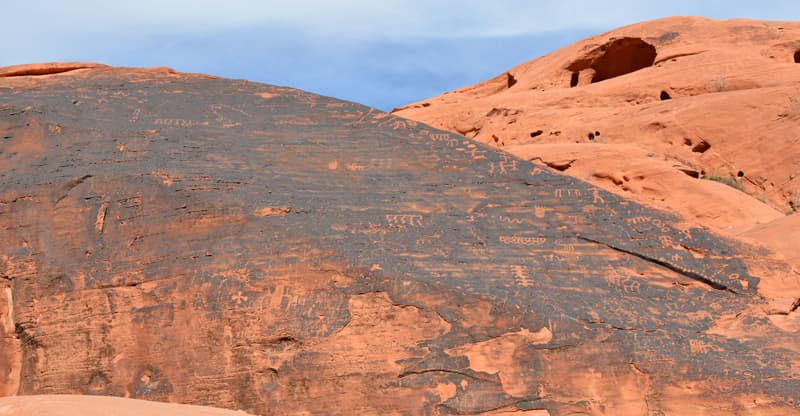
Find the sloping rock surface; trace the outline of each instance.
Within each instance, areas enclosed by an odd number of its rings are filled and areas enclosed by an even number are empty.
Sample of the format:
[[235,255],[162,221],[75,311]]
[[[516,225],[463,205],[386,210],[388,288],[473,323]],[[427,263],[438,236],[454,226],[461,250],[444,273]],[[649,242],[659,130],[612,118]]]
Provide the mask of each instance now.
[[[707,226],[734,236],[800,210],[800,41],[800,23],[737,19],[723,21],[694,17],[673,17],[635,24],[594,36],[513,68],[490,80],[394,110],[396,114],[467,136],[595,184],[613,192],[657,208],[674,211],[691,224]],[[713,179],[733,186],[727,186],[700,178]],[[772,248],[776,242],[765,241]]]
[[217,406],[260,414],[507,414],[543,415],[742,414],[757,411],[765,415],[800,414],[798,276],[787,265],[754,248],[696,229],[673,226],[678,219],[460,136],[357,105],[296,90],[169,71],[84,67],[65,71],[0,78],[0,358],[2,395],[91,394]]
[[139,400],[110,397],[94,396],[59,395],[38,395],[36,396],[14,396],[0,398],[0,415],[5,416],[121,416],[249,416],[245,412],[220,409],[202,406],[171,404]]

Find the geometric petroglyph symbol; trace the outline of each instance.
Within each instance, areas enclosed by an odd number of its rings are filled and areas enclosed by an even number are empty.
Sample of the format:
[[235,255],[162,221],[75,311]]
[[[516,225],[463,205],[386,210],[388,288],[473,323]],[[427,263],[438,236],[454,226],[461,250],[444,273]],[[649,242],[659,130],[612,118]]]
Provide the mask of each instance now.
[[624,291],[628,293],[639,293],[641,285],[641,281],[630,278],[622,280],[622,286]]
[[392,227],[417,226],[422,226],[423,215],[407,214],[388,214],[385,216],[388,224]]
[[454,147],[459,145],[459,140],[446,133],[434,133],[429,135],[432,141],[445,142],[448,147]]
[[500,215],[502,216],[499,216],[499,221],[502,222],[513,224],[522,224],[523,222],[521,219],[504,216]]
[[580,189],[556,189],[555,191],[555,195],[557,198],[572,197],[577,197],[575,198],[581,197],[581,193]]
[[[345,167],[348,171],[362,171],[374,169],[383,170],[392,168],[392,164],[393,160],[390,158],[373,158],[368,161],[369,162],[363,163],[356,162],[347,164]],[[329,168],[331,166],[329,163]]]
[[522,246],[541,245],[546,241],[546,237],[525,237],[515,236],[500,236],[499,239],[502,243],[512,245]]
[[521,265],[513,265],[512,268],[516,280],[519,285],[523,287],[528,287],[532,285],[531,280],[529,276],[528,267]]

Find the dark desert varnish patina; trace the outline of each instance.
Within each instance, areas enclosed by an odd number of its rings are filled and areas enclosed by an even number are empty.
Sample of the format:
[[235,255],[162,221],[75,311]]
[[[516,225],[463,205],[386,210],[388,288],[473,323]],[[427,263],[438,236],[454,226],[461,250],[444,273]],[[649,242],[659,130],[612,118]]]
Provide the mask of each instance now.
[[19,71],[0,79],[0,303],[3,394],[74,393],[112,395],[243,409],[256,414],[502,414],[664,414],[708,405],[710,414],[735,414],[752,408],[786,414],[799,411],[800,383],[795,333],[772,324],[759,289],[759,270],[790,273],[786,265],[704,231],[674,227],[674,218],[459,136],[358,105],[291,89],[156,69],[146,70],[74,65],[63,71]]

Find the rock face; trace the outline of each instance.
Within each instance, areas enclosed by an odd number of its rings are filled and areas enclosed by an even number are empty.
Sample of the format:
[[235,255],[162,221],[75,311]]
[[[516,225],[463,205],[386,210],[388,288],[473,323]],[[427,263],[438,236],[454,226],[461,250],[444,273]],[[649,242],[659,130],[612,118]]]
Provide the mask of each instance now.
[[[478,141],[503,148],[513,154],[553,168],[651,206],[675,211],[687,221],[736,235],[800,209],[800,68],[797,57],[800,52],[800,23],[741,20],[718,21],[702,18],[678,17],[641,23],[597,35],[516,67],[491,80],[394,110],[399,115],[471,137]],[[745,193],[713,181],[697,180],[701,176],[742,188]]]
[[46,395],[38,396],[20,396],[0,398],[0,416],[105,416],[111,415],[116,416],[248,416],[246,412],[218,409],[209,407],[160,403],[149,401],[97,396]]
[[33,72],[0,79],[0,309],[2,394],[90,394],[218,406],[258,414],[482,414],[567,415],[800,414],[798,274],[763,251],[697,229],[678,226],[676,218],[458,135],[356,105],[291,89],[159,70],[84,67],[52,72],[40,76]]

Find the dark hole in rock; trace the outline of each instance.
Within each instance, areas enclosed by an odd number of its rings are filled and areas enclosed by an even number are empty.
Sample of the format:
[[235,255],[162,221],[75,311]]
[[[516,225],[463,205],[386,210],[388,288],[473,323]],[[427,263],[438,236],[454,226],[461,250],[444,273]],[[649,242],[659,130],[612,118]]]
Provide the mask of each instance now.
[[595,138],[595,134],[591,132],[589,132],[588,135],[588,139],[590,140],[594,140]]
[[575,161],[575,159],[567,161],[548,162],[544,162],[547,166],[553,169],[563,172],[569,169]]
[[681,168],[680,171],[689,176],[695,178],[700,178],[701,174],[701,172],[699,172],[693,169],[685,168]]
[[737,177],[739,177],[740,178],[744,176],[744,172],[740,170],[739,172],[738,170]]
[[595,131],[594,134],[596,137],[601,135],[599,131]]
[[691,139],[689,138],[684,138],[684,145],[688,146],[692,146],[693,143]]
[[493,139],[495,143],[498,143],[499,139],[496,135],[492,135],[492,139]]
[[627,74],[653,65],[657,54],[655,46],[646,42],[640,38],[626,37],[619,39],[615,39],[591,51],[587,55],[571,64],[567,69],[573,72],[574,87],[577,83],[576,73],[589,68],[593,69],[595,72],[591,82],[595,83]]
[[575,87],[578,85],[579,79],[579,72],[572,72],[570,82],[570,88]]
[[530,137],[536,137],[542,134],[543,134],[543,130],[537,130],[535,131],[530,133]]
[[800,49],[796,51],[795,50],[794,57],[794,62],[796,63],[800,63]]
[[700,141],[700,142],[695,145],[692,149],[693,152],[699,153],[703,153],[707,151],[707,150],[711,148],[710,144],[703,140]]
[[517,83],[517,81],[513,75],[509,73],[507,73],[507,88],[510,88]]
[[667,100],[671,99],[671,98],[670,94],[666,91],[664,91],[662,90],[660,94],[660,100]]

